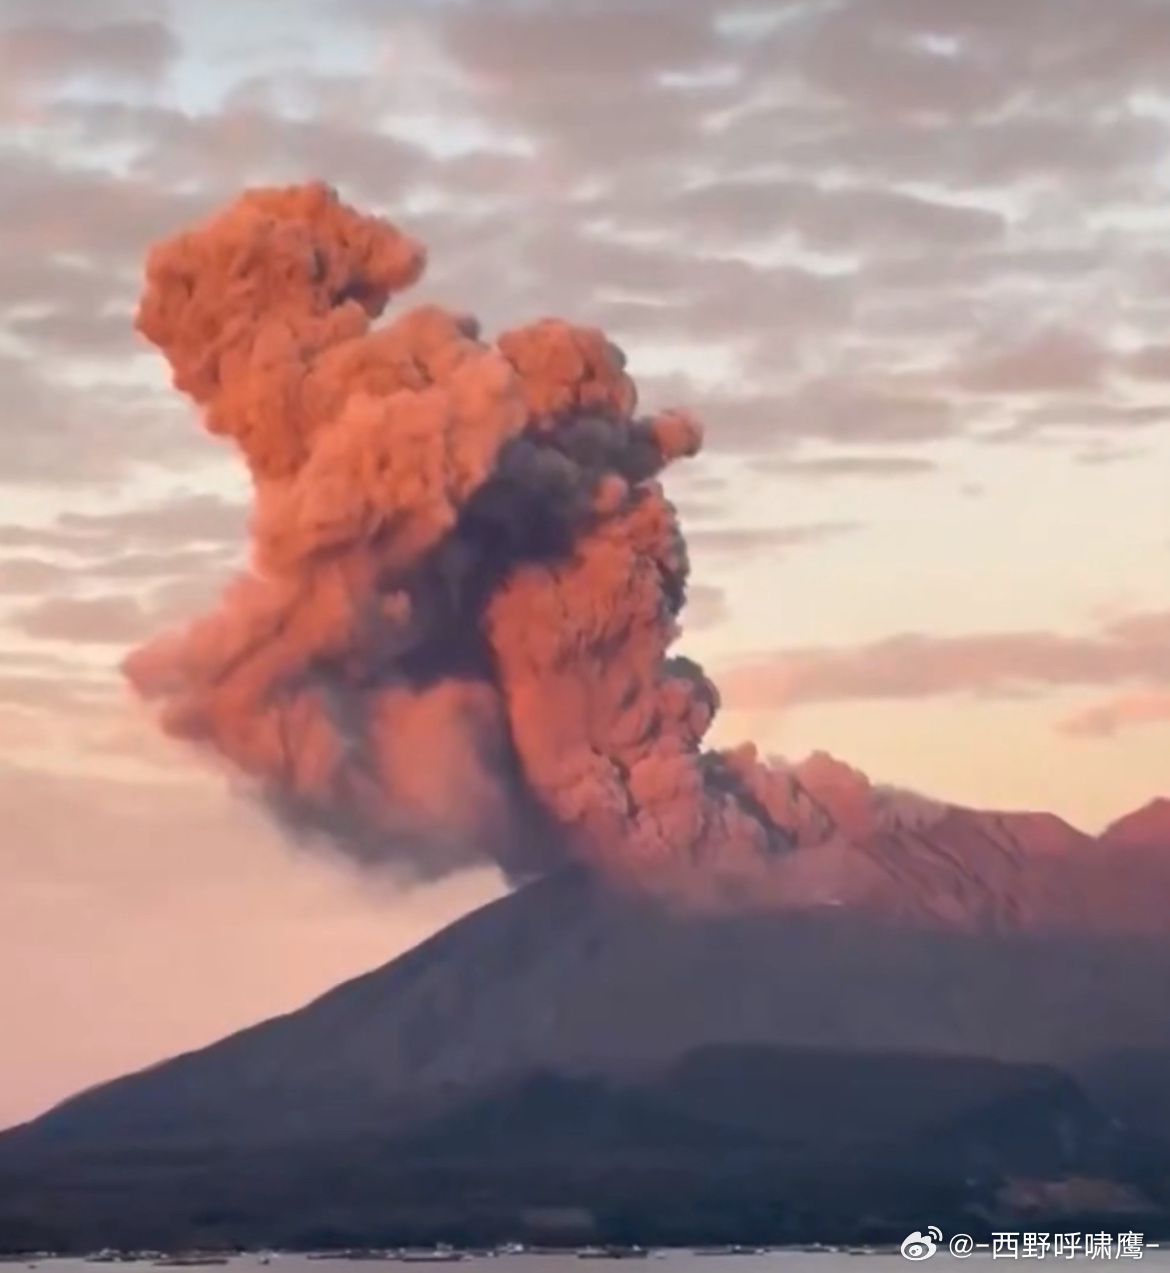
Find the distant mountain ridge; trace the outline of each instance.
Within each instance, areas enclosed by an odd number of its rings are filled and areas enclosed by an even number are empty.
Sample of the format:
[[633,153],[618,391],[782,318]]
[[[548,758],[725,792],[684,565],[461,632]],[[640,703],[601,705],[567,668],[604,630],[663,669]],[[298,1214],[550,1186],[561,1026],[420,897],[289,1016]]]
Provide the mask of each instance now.
[[899,922],[981,931],[1067,929],[1077,932],[1170,934],[1170,800],[1156,800],[1112,824],[1099,838],[1088,835],[1051,813],[981,811],[871,784],[862,773],[822,752],[788,768],[786,792],[768,810],[791,837],[796,850],[778,863],[767,901],[798,909],[828,905],[874,912]]
[[1099,838],[1099,843],[1108,847],[1125,848],[1159,848],[1166,852],[1170,842],[1170,798],[1158,797],[1110,824]]

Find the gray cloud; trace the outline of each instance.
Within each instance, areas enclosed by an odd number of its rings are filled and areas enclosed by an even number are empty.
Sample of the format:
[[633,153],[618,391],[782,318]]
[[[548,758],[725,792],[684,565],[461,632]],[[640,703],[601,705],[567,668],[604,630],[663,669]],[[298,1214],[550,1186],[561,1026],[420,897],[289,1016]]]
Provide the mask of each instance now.
[[[857,436],[836,401],[866,398],[864,383],[810,404],[811,364],[830,344],[919,361],[934,345],[936,369],[906,401],[880,400],[872,414],[872,436],[922,440],[962,431],[1002,413],[999,395],[1096,394],[1103,428],[1143,421],[1106,397],[1106,380],[1128,374],[1104,344],[1074,330],[1092,292],[1138,276],[1138,235],[1122,241],[1102,229],[1102,217],[1146,201],[1161,203],[1155,162],[1169,140],[1165,120],[1134,107],[1134,93],[1156,84],[1168,59],[1151,51],[1167,22],[1148,0],[1121,0],[1108,11],[1082,3],[1039,0],[1026,6],[993,0],[976,14],[957,0],[847,0],[794,7],[760,37],[721,35],[714,2],[650,11],[624,2],[598,6],[465,6],[450,10],[447,45],[481,91],[479,105],[541,144],[564,189],[592,181],[592,194],[555,223],[563,289],[603,251],[597,235],[574,251],[571,220],[591,214],[615,231],[668,234],[671,246],[627,240],[610,255],[629,255],[631,287],[647,294],[608,301],[605,320],[639,336],[727,331],[683,273],[706,268],[700,253],[736,254],[752,243],[852,257],[831,280],[799,266],[826,303],[807,307],[821,340],[759,340],[763,365],[790,378],[781,390],[746,382],[731,400],[708,403],[718,436],[749,451],[762,431],[742,423],[770,400],[791,433],[793,406],[809,430],[832,441]],[[1035,324],[1010,347],[980,348],[981,334],[1031,313]],[[740,306],[740,333],[768,321],[767,285],[761,280]],[[595,40],[613,56],[572,64],[569,51]],[[976,389],[989,400],[956,408],[955,388]],[[717,295],[734,313],[740,292],[730,281]],[[665,34],[661,46],[637,34],[660,20]],[[539,240],[517,255],[540,266]],[[630,25],[629,45],[605,39]],[[663,73],[690,70],[665,90]],[[772,312],[789,308],[778,294]],[[760,267],[742,262],[745,278]]]
[[152,388],[130,386],[117,379],[117,367],[111,368],[111,381],[73,385],[61,378],[59,361],[32,353],[22,357],[0,355],[0,394],[5,406],[5,421],[0,433],[0,483],[30,482],[58,487],[75,487],[93,484],[116,485],[137,464],[172,464],[180,467],[194,455],[205,459],[210,445],[190,424],[188,412],[173,397]]
[[140,352],[132,325],[132,315],[109,299],[93,304],[58,304],[47,310],[8,319],[7,329],[24,343],[31,345],[38,354],[69,354],[90,357],[126,356]]
[[[120,687],[114,686],[109,677],[97,678],[80,676],[75,665],[65,660],[46,661],[37,667],[12,661],[6,656],[0,659],[0,709],[5,714],[14,710],[27,720],[27,714],[68,712],[73,716],[109,705]],[[4,737],[4,720],[0,715],[0,737]]]
[[609,3],[600,8],[578,4],[548,5],[458,5],[445,10],[442,33],[444,46],[479,92],[481,101],[500,120],[545,144],[552,158],[587,168],[640,161],[651,167],[684,154],[694,140],[692,100],[662,84],[662,73],[701,70],[725,54],[715,26],[716,5],[651,3]]
[[718,179],[680,193],[657,208],[654,218],[687,234],[707,234],[725,243],[772,238],[786,231],[795,234],[806,248],[823,252],[868,252],[885,247],[920,250],[941,247],[981,247],[1001,241],[1007,228],[1004,215],[986,209],[929,199],[899,191],[866,184],[849,184],[826,188],[804,179],[754,179]]
[[113,512],[98,514],[66,512],[58,519],[57,527],[66,535],[96,543],[158,547],[169,546],[183,547],[196,543],[233,546],[243,541],[247,514],[246,506],[211,494],[186,494],[160,504],[133,507]]
[[1089,333],[1057,328],[1049,328],[1030,335],[1015,344],[970,353],[965,364],[959,367],[956,378],[961,387],[976,392],[994,394],[1039,394],[1091,390],[1101,385],[1110,361],[1108,351]]
[[850,478],[888,478],[895,479],[926,476],[937,472],[938,465],[926,457],[874,454],[809,457],[768,457],[755,462],[752,467],[761,473],[813,480],[824,480]]
[[1160,344],[1147,345],[1128,354],[1124,360],[1124,365],[1129,374],[1141,380],[1160,381],[1170,380],[1170,344]]
[[59,563],[30,556],[0,557],[0,593],[20,595],[35,594],[70,580],[72,574],[67,567]]
[[160,624],[193,613],[216,593],[233,570],[239,568],[244,534],[243,508],[212,496],[191,495],[153,506],[132,507],[103,514],[67,512],[45,527],[0,524],[0,592],[15,598],[40,598],[8,610],[7,623],[13,629],[37,638],[119,645],[138,639]]
[[499,3],[490,8],[480,5],[450,6],[442,15],[444,42],[453,55],[474,76],[493,82],[526,86],[546,85],[553,92],[565,84],[604,88],[639,80],[656,71],[681,70],[706,64],[717,47],[714,22],[720,6],[643,0],[637,4],[626,2],[600,5]]
[[124,178],[108,172],[64,165],[43,154],[7,151],[0,155],[0,252],[63,254],[88,259],[91,268],[131,267],[136,273],[146,246],[155,238],[172,232],[186,221],[205,215],[212,205],[206,196],[171,190],[147,180]]
[[1126,461],[1133,458],[1141,453],[1138,449],[1110,447],[1098,445],[1080,452],[1074,456],[1075,463],[1087,467],[1101,467]]
[[997,432],[985,434],[982,439],[987,444],[1012,445],[1024,440],[1030,443],[1062,444],[1070,440],[1082,447],[1087,440],[1099,447],[1115,447],[1119,438],[1127,438],[1137,430],[1148,430],[1166,424],[1170,416],[1164,405],[1141,405],[1129,406],[1108,401],[1082,400],[1070,396],[1053,402],[1008,413],[1013,422]]
[[[190,115],[166,94],[179,47],[161,5],[120,3],[82,21],[76,4],[8,4],[0,18],[0,66],[20,55],[39,99],[27,123],[45,144],[0,149],[0,325],[11,339],[0,373],[11,422],[0,437],[0,477],[10,481],[115,481],[132,461],[177,466],[208,449],[184,413],[113,375],[142,351],[128,320],[147,244],[202,215],[239,183],[321,176],[399,218],[432,245],[432,278],[419,295],[479,310],[491,329],[553,310],[608,327],[639,356],[651,343],[705,344],[735,355],[733,375],[697,387],[653,364],[644,396],[696,400],[716,451],[783,460],[801,443],[912,448],[964,432],[1016,445],[1068,427],[1105,434],[1161,423],[1160,413],[1131,394],[1165,378],[1165,254],[1152,232],[1119,228],[1121,214],[1164,204],[1159,165],[1170,132],[1139,100],[1168,67],[1165,8],[1148,0],[979,0],[867,0],[726,6],[711,0],[620,0],[444,5],[421,17],[354,0],[329,10],[367,39],[376,72],[314,73],[311,56],[248,67],[218,108]],[[482,142],[442,159],[401,126],[422,100],[455,136],[477,118]],[[111,370],[111,385],[81,392],[60,369],[76,358]],[[727,11],[784,12],[784,21],[727,24]],[[109,74],[152,86],[150,94],[107,93]],[[102,172],[88,157],[113,151],[125,157],[120,174]],[[1126,351],[1109,347],[1111,321],[1130,332]],[[55,91],[83,75],[93,98]],[[876,462],[853,474],[894,475]]]
[[1120,0],[1106,10],[1093,0],[1031,0],[1024,6],[1012,0],[987,0],[975,7],[962,0],[853,0],[843,4],[810,5],[804,21],[784,25],[762,40],[755,53],[758,62],[791,65],[808,86],[861,113],[898,118],[921,116],[968,118],[996,115],[1029,99],[1029,85],[1040,102],[1081,107],[1108,101],[1121,89],[1161,86],[1169,62],[1170,18],[1160,0]]
[[9,624],[26,635],[49,640],[93,644],[126,645],[141,638],[150,630],[151,617],[138,599],[123,594],[83,598],[67,597],[50,597],[17,611],[9,617]]
[[0,523],[0,547],[37,548],[69,554],[88,560],[144,550],[169,553],[204,546],[231,548],[243,543],[247,514],[245,506],[215,495],[203,493],[181,493],[162,503],[135,506],[99,513],[64,511],[49,526],[39,527]]
[[[116,6],[104,5],[103,20],[93,21],[94,8],[88,7],[91,20],[78,24],[61,21],[62,11],[53,13],[50,6],[38,6],[40,12],[34,17],[30,9],[0,12],[0,76],[4,82],[3,95],[9,110],[18,109],[22,96],[32,90],[60,86],[76,79],[157,82],[173,64],[181,50],[176,35],[164,22],[152,17],[119,17]],[[72,5],[74,18],[82,6]]]
[[713,452],[740,452],[758,456],[787,451],[801,442],[813,440],[855,445],[912,445],[945,437],[957,430],[960,417],[956,405],[945,395],[890,376],[843,373],[813,378],[790,389],[749,394],[703,390],[689,384],[684,377],[648,382],[647,399],[657,404],[672,401],[689,404],[707,427],[707,448]]
[[723,589],[711,585],[692,583],[688,588],[685,608],[682,617],[682,626],[684,631],[702,631],[716,627],[726,621],[729,616],[726,594]]
[[1170,686],[1170,612],[1153,612],[1116,621],[1091,634],[1074,636],[1042,631],[1001,632],[945,637],[909,632],[855,647],[793,649],[749,659],[724,671],[718,679],[726,702],[732,706],[761,709],[793,707],[802,704],[852,700],[919,699],[958,694],[1005,696],[1064,686],[1108,686],[1131,682]]
[[774,555],[781,554],[795,547],[811,546],[859,530],[859,525],[851,522],[836,521],[801,525],[740,527],[706,527],[702,525],[687,527],[687,541],[694,554],[737,556],[741,557],[766,553]]
[[[136,181],[159,192],[197,179],[207,192],[194,197],[188,209],[171,208],[165,232],[208,209],[236,185],[293,182],[319,173],[363,200],[383,200],[400,192],[405,185],[429,174],[430,159],[425,149],[379,128],[376,119],[358,114],[347,120],[299,117],[248,101],[227,103],[221,110],[195,115],[160,105],[142,106],[113,101],[95,105],[65,102],[56,107],[51,118],[77,144],[132,144],[138,152],[130,167]],[[154,237],[148,226],[139,236],[139,244]]]

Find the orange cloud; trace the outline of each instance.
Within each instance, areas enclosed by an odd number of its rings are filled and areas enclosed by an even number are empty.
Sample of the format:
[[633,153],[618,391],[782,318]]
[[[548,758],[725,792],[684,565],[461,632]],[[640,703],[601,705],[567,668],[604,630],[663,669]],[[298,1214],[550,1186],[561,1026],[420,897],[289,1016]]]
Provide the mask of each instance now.
[[1128,727],[1170,720],[1170,688],[1164,689],[1152,689],[1122,696],[1088,707],[1066,717],[1058,725],[1060,731],[1072,736],[1091,738],[1109,737]]

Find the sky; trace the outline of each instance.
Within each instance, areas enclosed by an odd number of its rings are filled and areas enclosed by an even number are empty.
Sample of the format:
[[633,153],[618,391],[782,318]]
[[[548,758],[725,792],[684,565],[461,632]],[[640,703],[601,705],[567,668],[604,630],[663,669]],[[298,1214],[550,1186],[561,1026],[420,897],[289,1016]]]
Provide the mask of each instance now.
[[69,1093],[300,1004],[342,978],[380,964],[503,887],[486,869],[406,892],[285,841],[227,776],[161,739],[127,695],[117,668],[131,645],[202,607],[243,560],[246,481],[232,453],[206,435],[131,322],[147,249],[252,185],[324,179],[359,208],[385,215],[429,245],[429,274],[400,304],[435,301],[478,314],[489,332],[548,313],[603,326],[625,351],[647,408],[689,405],[707,425],[706,450],[666,478],[691,544],[693,579],[680,648],[705,663],[724,692],[716,742],[752,737],[773,755],[829,750],[878,779],[980,807],[1051,809],[1091,832],[1170,787],[1170,512],[1168,508],[1170,344],[1170,5],[1158,0],[226,0],[0,0],[0,966],[0,1126],[32,1116]]

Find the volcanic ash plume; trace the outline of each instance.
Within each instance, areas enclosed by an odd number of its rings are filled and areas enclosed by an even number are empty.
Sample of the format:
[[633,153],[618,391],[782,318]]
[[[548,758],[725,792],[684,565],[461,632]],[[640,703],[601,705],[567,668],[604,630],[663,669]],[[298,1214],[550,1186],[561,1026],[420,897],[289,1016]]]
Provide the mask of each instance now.
[[791,846],[793,788],[787,775],[767,770],[750,747],[727,755],[701,749],[719,699],[696,664],[669,655],[686,595],[687,549],[658,479],[666,464],[699,451],[701,428],[681,411],[641,419],[622,353],[597,330],[549,318],[484,341],[473,318],[424,305],[373,327],[391,296],[419,279],[425,249],[385,221],[352,211],[325,184],[299,187],[249,190],[218,216],[153,248],[136,326],[170,361],[176,386],[200,405],[208,431],[232,438],[249,466],[255,495],[250,566],[212,612],[132,653],[125,671],[139,695],[157,705],[165,731],[218,754],[291,829],[328,840],[360,860],[430,877],[487,857],[518,879],[575,859],[620,880],[696,895],[741,889]]

